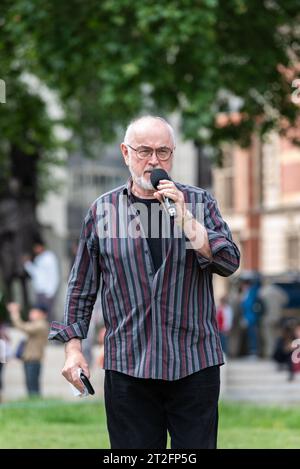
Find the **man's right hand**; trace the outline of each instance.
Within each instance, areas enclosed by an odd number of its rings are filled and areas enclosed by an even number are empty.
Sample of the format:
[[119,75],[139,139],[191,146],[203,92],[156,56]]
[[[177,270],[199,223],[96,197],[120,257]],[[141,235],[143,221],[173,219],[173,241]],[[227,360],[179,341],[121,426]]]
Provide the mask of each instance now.
[[81,349],[81,340],[74,338],[66,343],[65,350],[65,357],[66,357],[64,366],[62,370],[62,375],[81,392],[85,391],[84,390],[84,386],[78,375],[78,369],[81,368],[85,375],[89,378],[90,376],[89,368]]

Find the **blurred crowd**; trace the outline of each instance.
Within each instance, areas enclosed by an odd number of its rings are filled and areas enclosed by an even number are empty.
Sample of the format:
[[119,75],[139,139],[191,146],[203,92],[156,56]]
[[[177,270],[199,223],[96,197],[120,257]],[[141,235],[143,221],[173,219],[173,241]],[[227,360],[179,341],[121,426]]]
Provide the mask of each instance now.
[[300,309],[289,309],[290,298],[287,292],[279,285],[268,280],[259,278],[240,279],[231,285],[228,295],[222,297],[217,308],[217,319],[223,351],[229,357],[235,358],[244,357],[250,360],[254,360],[262,358],[275,360],[278,370],[288,370],[288,380],[293,380],[295,373],[299,370],[299,366],[296,362],[293,353],[298,346],[297,341],[300,337]]
[[[7,362],[9,364],[12,359],[22,360],[24,372],[24,383],[29,397],[41,396],[41,373],[47,344],[50,323],[55,317],[54,312],[56,297],[60,282],[60,266],[56,254],[47,248],[42,238],[39,236],[34,239],[33,256],[23,255],[23,266],[30,278],[32,286],[33,296],[32,304],[26,312],[17,301],[5,301],[5,296],[0,291],[0,342],[1,346],[0,367],[0,403],[2,399],[2,394],[4,383],[3,372]],[[103,366],[104,356],[103,346],[105,331],[103,324],[99,299],[94,306],[95,314],[93,314],[87,339],[83,341],[83,349],[87,362],[91,365],[94,359],[93,354],[93,345],[98,342],[100,346],[97,363],[101,368]],[[21,332],[22,338],[14,348],[12,347],[11,332],[13,327]]]

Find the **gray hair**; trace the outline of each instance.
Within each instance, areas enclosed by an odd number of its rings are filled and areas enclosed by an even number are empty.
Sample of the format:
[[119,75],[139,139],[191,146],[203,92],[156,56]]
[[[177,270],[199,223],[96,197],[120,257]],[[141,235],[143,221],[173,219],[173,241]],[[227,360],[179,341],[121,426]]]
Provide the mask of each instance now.
[[135,125],[141,121],[151,119],[158,120],[165,124],[165,125],[168,129],[172,139],[174,147],[175,145],[175,135],[173,127],[163,118],[158,116],[146,115],[133,120],[130,123],[125,131],[124,142],[126,145],[128,142],[129,136],[130,134],[133,130]]

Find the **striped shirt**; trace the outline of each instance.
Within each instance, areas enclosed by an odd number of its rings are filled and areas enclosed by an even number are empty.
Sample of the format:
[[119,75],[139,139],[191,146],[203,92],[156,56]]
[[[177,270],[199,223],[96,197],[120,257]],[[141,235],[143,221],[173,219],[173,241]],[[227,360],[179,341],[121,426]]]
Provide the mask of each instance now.
[[209,260],[190,247],[189,242],[180,228],[170,222],[170,217],[164,212],[165,228],[162,234],[162,265],[156,272],[140,218],[139,210],[133,202],[130,177],[127,183],[99,197],[91,206],[84,221],[76,257],[69,279],[64,318],[64,323],[53,322],[49,338],[65,342],[73,338],[86,338],[93,308],[99,288],[101,292],[101,299],[106,333],[104,343],[104,368],[121,372],[135,377],[171,380],[182,378],[207,367],[224,363],[218,330],[213,292],[212,277],[214,273],[228,277],[238,269],[240,253],[232,238],[229,228],[222,218],[216,202],[208,192],[200,188],[176,183],[177,188],[182,191],[188,208],[196,218],[205,224],[213,257]]

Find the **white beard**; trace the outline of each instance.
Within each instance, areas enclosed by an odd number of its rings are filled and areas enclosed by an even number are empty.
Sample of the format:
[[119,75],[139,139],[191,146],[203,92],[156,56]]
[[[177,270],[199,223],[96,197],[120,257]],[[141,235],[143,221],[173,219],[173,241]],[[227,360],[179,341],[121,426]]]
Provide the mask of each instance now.
[[133,180],[136,185],[141,188],[145,190],[151,190],[153,191],[154,189],[150,181],[148,181],[142,176],[137,176],[133,169],[132,170],[131,159],[129,159],[129,163],[128,167],[131,174]]

